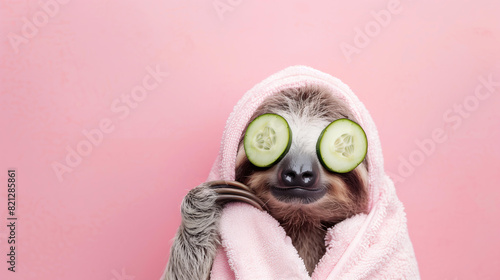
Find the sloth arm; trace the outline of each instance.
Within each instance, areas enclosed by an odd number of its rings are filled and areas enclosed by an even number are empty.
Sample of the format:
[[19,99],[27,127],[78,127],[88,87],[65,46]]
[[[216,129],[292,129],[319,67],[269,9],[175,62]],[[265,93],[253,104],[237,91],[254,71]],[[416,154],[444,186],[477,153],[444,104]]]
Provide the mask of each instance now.
[[181,205],[181,212],[182,220],[175,237],[173,244],[171,248],[169,261],[163,279],[168,280],[176,280],[209,279],[212,264],[215,257],[217,248],[220,243],[218,231],[218,224],[221,214],[222,207],[225,203],[237,201],[247,203],[261,210],[266,210],[263,202],[244,184],[234,181],[227,181],[221,180],[203,183],[190,191],[185,197]]

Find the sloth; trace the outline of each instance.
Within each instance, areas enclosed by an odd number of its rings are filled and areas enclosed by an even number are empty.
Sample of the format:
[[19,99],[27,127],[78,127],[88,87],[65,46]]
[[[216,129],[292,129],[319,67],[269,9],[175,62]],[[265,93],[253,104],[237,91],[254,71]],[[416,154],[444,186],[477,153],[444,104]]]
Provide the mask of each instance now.
[[324,168],[317,156],[316,143],[323,129],[334,120],[345,118],[357,122],[353,114],[344,103],[321,88],[309,87],[286,89],[269,97],[257,108],[247,125],[260,115],[270,113],[279,115],[286,119],[293,134],[293,140],[287,154],[273,166],[264,168],[253,165],[246,155],[243,143],[245,132],[241,136],[236,160],[235,181],[215,181],[203,183],[190,191],[185,197],[181,206],[182,221],[171,248],[169,261],[165,273],[165,279],[209,279],[211,268],[220,240],[218,233],[218,223],[224,204],[233,201],[244,202],[266,211],[280,223],[289,237],[310,274],[326,251],[325,238],[327,229],[344,220],[359,213],[366,213],[368,206],[368,182],[367,157],[354,169],[346,173],[335,173]]

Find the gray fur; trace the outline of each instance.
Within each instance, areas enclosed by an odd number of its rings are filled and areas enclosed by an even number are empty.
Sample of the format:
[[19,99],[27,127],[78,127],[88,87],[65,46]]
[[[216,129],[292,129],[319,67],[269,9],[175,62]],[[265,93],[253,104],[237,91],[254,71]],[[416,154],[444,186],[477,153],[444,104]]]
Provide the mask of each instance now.
[[215,202],[217,195],[214,190],[210,189],[206,183],[204,183],[193,189],[187,194],[182,203],[181,208],[182,221],[170,251],[170,256],[163,280],[180,280],[209,279],[212,264],[216,254],[217,247],[220,243],[217,229],[219,220],[221,213],[221,207]]

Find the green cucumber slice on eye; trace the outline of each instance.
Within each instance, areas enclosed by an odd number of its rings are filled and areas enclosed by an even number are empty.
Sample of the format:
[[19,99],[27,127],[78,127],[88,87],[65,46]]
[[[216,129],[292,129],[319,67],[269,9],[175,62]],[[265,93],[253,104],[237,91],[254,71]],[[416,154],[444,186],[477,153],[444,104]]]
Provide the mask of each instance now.
[[276,114],[267,113],[259,116],[250,123],[245,133],[244,140],[244,149],[248,159],[254,165],[258,167],[269,167],[284,157],[288,151],[291,145],[292,133],[287,121],[282,117]]
[[336,173],[345,173],[350,171],[357,167],[365,158],[367,151],[368,144],[366,134],[359,124],[348,119],[338,119],[329,124],[322,132],[318,140],[316,148],[317,154],[320,161],[325,168]]

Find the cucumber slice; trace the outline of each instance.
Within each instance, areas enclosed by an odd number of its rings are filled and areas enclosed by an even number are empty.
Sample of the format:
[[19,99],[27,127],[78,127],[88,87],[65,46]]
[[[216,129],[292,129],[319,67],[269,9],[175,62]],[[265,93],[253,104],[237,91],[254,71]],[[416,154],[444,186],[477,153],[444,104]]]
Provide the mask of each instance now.
[[286,155],[291,145],[292,133],[286,120],[279,115],[267,113],[259,116],[250,123],[246,131],[244,139],[244,147],[247,157],[251,163],[258,167],[268,167],[280,160]]
[[368,144],[366,134],[360,125],[348,119],[338,119],[329,124],[322,132],[318,140],[316,148],[317,154],[320,161],[325,168],[336,173],[345,173],[350,171],[357,167],[365,158],[367,151]]

